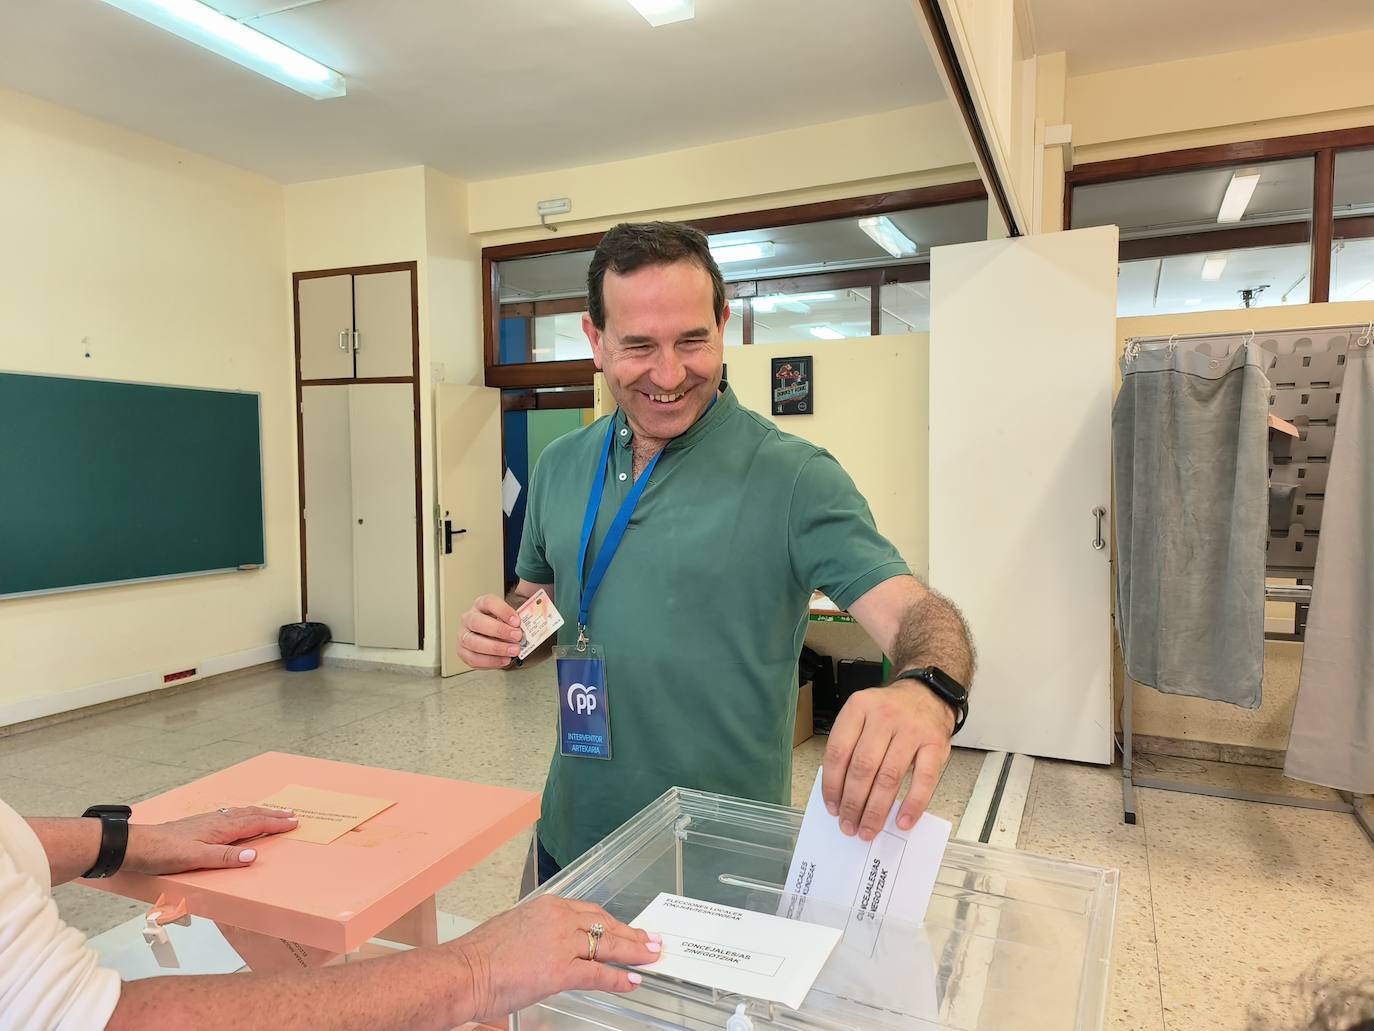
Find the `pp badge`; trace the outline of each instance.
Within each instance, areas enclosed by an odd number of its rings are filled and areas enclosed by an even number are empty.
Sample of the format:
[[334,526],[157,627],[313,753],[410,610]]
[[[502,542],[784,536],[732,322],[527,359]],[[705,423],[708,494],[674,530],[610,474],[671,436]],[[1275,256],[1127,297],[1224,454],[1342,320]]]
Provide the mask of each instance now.
[[559,697],[559,723],[560,751],[562,756],[611,759],[611,746],[604,657],[597,645],[587,644],[581,652],[575,647],[560,647],[555,650]]

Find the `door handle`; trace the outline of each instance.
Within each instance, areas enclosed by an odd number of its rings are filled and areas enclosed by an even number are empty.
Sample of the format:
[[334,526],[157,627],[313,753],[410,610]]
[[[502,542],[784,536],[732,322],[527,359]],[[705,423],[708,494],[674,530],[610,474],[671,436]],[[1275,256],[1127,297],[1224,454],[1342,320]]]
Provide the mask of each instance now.
[[338,346],[341,351],[347,351],[348,349],[347,336],[350,331],[346,329],[339,331],[339,339]]
[[1106,543],[1103,537],[1103,519],[1106,513],[1105,508],[1098,506],[1092,509],[1092,513],[1095,519],[1096,533],[1095,537],[1091,543],[1092,548],[1099,551],[1105,548]]
[[446,518],[443,522],[444,546],[444,554],[451,554],[453,549],[453,537],[467,532],[466,528],[454,529],[452,521]]
[[355,352],[360,350],[360,333],[356,330],[352,330],[352,341],[353,349]]

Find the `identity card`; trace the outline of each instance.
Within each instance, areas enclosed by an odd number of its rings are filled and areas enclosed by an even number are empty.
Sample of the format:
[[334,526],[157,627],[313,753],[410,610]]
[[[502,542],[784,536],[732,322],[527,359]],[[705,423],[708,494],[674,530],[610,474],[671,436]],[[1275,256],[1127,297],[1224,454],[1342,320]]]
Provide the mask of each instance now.
[[519,643],[521,649],[516,658],[522,661],[563,625],[564,620],[545,591],[540,589],[522,604],[517,610],[524,636]]

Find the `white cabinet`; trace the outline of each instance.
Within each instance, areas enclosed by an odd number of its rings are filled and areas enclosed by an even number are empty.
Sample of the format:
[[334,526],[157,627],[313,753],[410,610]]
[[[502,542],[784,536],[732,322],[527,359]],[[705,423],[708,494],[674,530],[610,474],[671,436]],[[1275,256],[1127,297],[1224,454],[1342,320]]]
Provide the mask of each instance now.
[[322,275],[302,273],[297,276],[297,321],[300,377],[301,381],[401,378],[413,377],[417,325],[413,269],[385,266],[379,271],[362,270]]
[[357,378],[408,377],[412,375],[412,305],[411,272],[404,270],[354,275],[353,280],[355,374]]
[[335,641],[367,646],[407,649],[420,648],[419,583],[419,527],[417,523],[414,398],[412,384],[353,384],[302,386],[305,550],[307,619],[329,623]]
[[300,378],[304,380],[354,378],[353,335],[353,276],[345,274],[300,279],[297,284],[297,321],[300,361]]

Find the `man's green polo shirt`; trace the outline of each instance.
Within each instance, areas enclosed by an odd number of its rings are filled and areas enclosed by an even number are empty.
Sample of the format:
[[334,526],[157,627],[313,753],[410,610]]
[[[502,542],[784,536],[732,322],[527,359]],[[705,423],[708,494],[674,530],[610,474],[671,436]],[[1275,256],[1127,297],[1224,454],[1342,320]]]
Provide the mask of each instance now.
[[[910,572],[895,548],[877,531],[867,502],[831,455],[741,407],[729,388],[686,433],[670,442],[654,470],[591,607],[588,637],[605,652],[612,760],[554,755],[545,789],[538,835],[560,865],[571,862],[670,787],[677,785],[776,803],[790,803],[792,742],[797,692],[797,668],[811,592],[819,588],[843,609],[885,579]],[[593,475],[606,475],[603,499],[586,559],[589,568],[633,480],[632,429],[620,410],[551,443],[542,454],[532,478],[517,573],[528,582],[555,585],[555,604],[565,620],[558,643],[575,644],[580,580],[577,568],[580,532]],[[608,472],[597,467],[609,420],[616,426]]]

